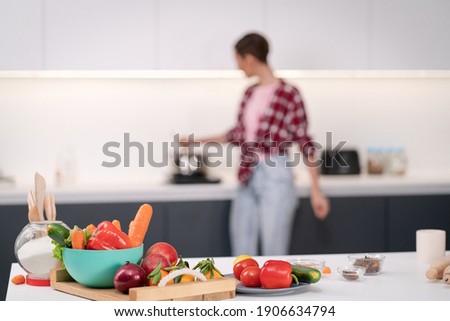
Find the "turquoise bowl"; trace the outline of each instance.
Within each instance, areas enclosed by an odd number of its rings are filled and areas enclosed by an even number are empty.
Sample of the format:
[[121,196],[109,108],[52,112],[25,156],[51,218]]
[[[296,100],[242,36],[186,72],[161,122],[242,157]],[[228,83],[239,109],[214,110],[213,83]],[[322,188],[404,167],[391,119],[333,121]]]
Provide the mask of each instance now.
[[87,287],[96,288],[114,288],[114,277],[117,270],[128,261],[131,263],[139,264],[143,255],[143,244],[139,247],[119,250],[76,250],[69,248],[65,248],[62,255],[65,267],[72,278],[79,283]]

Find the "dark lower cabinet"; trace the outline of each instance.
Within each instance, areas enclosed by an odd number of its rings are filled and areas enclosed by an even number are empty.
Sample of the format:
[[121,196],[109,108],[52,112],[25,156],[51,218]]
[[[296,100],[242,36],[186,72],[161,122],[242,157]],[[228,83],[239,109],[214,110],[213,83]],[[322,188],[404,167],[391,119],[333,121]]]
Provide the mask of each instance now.
[[385,226],[386,222],[384,213],[385,201],[382,197],[343,198],[330,198],[330,213],[326,220],[322,221],[318,220],[314,215],[309,199],[301,199],[295,220],[293,225],[291,246],[290,253],[295,254],[335,253],[350,252],[379,252],[387,250],[385,242]]
[[7,285],[8,287],[11,264],[12,263],[17,261],[14,254],[14,244],[16,239],[23,227],[25,227],[28,222],[28,216],[27,218],[28,209],[26,205],[20,206],[0,206],[0,217],[2,218],[2,222],[0,225],[0,240],[1,244],[0,259],[0,299],[5,300]]
[[450,250],[450,195],[437,195],[433,196],[417,196],[391,197],[387,199],[388,205],[388,228],[387,232],[388,238],[388,246],[390,251],[406,251],[415,250],[416,246],[416,230],[421,229],[442,229],[446,230],[446,249]]
[[177,249],[179,253],[185,257],[207,257],[228,256],[231,254],[228,229],[230,205],[230,201],[206,201],[204,202],[180,202],[168,204],[168,232],[166,240],[170,243]]
[[[330,199],[331,211],[328,218],[324,221],[317,220],[314,215],[308,198],[301,199],[292,228],[291,254],[339,253],[397,251],[415,251],[415,230],[425,228],[438,228],[447,230],[447,249],[449,249],[450,219],[450,195],[436,196],[374,197],[338,197]],[[183,257],[206,257],[229,256],[231,252],[228,228],[229,214],[231,201],[158,202],[151,202],[154,209],[154,215],[144,243],[146,250],[152,244],[159,241],[172,243]],[[109,203],[107,204],[64,204],[58,206],[58,218],[71,227],[75,224],[82,227],[92,223],[96,224],[104,220],[119,219],[124,230],[128,230],[128,225],[142,203]],[[0,226],[0,240],[3,245],[0,255],[0,300],[5,298],[11,263],[16,261],[14,254],[14,241],[21,230],[27,223],[27,205],[0,206],[0,216],[3,220]]]

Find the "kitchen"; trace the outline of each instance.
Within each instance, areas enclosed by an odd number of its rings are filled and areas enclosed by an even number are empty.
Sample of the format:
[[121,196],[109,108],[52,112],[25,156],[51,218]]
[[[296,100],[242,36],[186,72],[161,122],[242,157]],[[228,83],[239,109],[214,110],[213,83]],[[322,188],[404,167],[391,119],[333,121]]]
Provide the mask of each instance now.
[[[123,142],[127,132],[131,141],[160,145],[173,141],[174,134],[203,136],[226,130],[233,125],[243,90],[252,82],[235,69],[232,53],[233,43],[246,31],[256,30],[266,34],[274,48],[269,59],[280,77],[300,88],[306,103],[311,135],[325,147],[327,131],[332,133],[333,145],[345,140],[345,147],[358,150],[362,169],[359,175],[321,177],[321,186],[331,202],[331,213],[323,223],[314,220],[308,201],[308,175],[303,165],[295,169],[297,194],[301,201],[296,216],[290,254],[314,254],[415,251],[415,230],[425,228],[450,229],[450,150],[447,146],[450,96],[450,44],[446,32],[449,26],[445,14],[450,8],[446,1],[421,2],[417,1],[250,1],[130,1],[126,6],[120,1],[1,1],[0,53],[1,170],[6,179],[0,186],[0,210],[3,217],[15,216],[13,226],[2,226],[3,247],[0,270],[7,276],[15,259],[13,244],[22,227],[27,224],[26,196],[36,170],[43,174],[55,195],[59,218],[70,226],[90,224],[93,216],[97,220],[117,218],[126,221],[143,202],[150,202],[156,213],[145,244],[164,240],[174,244],[185,257],[230,256],[228,221],[231,201],[237,187],[236,174],[238,157],[234,154],[232,167],[208,168],[208,175],[222,179],[220,184],[173,185],[169,183],[172,167],[140,166],[133,150],[129,167],[101,167],[106,158],[102,148],[107,142]],[[407,159],[406,174],[369,175],[367,166],[369,151],[381,149],[387,156],[394,148],[402,148]],[[6,277],[0,279],[1,297],[5,296],[9,281]],[[153,157],[156,161],[164,157],[163,149],[155,148]],[[206,242],[196,236],[200,229],[211,242]],[[292,38],[285,35],[285,29],[292,30]]]

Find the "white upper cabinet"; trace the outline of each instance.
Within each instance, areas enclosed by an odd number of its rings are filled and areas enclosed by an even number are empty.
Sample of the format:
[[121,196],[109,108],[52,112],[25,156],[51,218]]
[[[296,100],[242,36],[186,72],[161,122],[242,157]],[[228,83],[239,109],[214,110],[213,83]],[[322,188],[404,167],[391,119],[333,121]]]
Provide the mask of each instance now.
[[271,41],[272,53],[270,60],[275,69],[368,69],[369,38],[368,33],[369,4],[367,0],[268,0],[268,6],[267,11],[268,35]]
[[235,69],[233,49],[234,43],[244,34],[250,31],[264,32],[263,9],[264,0],[257,0],[164,0],[159,2],[160,19],[159,24],[159,37],[158,64],[160,69]]
[[372,69],[450,69],[450,0],[375,0],[372,5],[372,56]]
[[271,45],[270,62],[275,69],[450,69],[450,0],[444,0],[0,0],[0,70],[132,70],[159,69],[164,70],[235,69],[233,46],[238,39],[246,33],[254,31],[262,33],[268,37]]
[[42,18],[41,14],[42,0],[0,0],[0,70],[37,70],[42,69],[43,60],[42,25]]
[[156,0],[46,0],[45,11],[46,69],[145,69],[156,69],[157,5]]

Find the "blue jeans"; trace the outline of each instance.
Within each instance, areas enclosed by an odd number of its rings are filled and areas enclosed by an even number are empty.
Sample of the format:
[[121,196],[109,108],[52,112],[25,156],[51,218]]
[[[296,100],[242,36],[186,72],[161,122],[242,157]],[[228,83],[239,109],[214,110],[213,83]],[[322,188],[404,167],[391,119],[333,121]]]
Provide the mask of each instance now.
[[270,156],[270,160],[276,165],[269,165],[264,160],[259,163],[254,170],[253,175],[247,186],[240,186],[231,207],[230,228],[230,234],[232,255],[236,256],[241,254],[258,255],[258,241],[261,241],[261,255],[288,255],[293,220],[298,199],[296,195],[291,168],[286,168],[287,156]]

